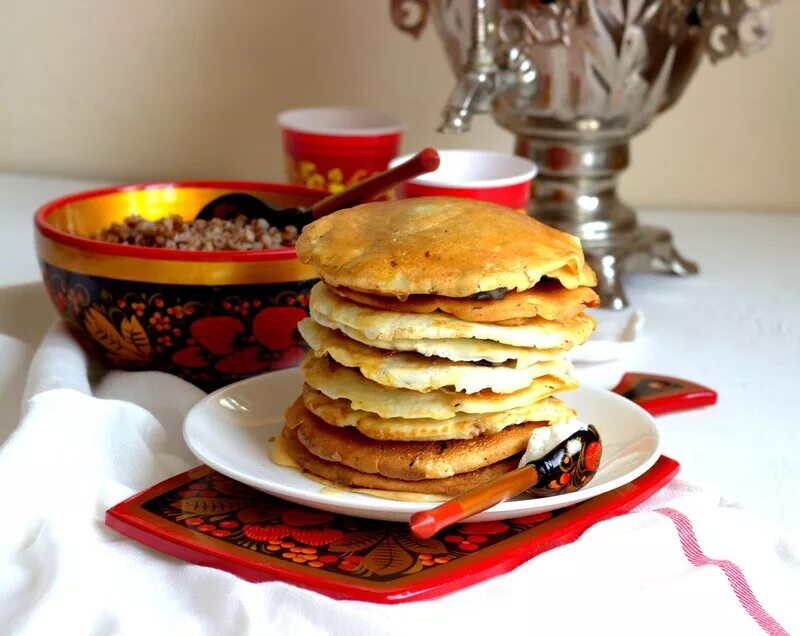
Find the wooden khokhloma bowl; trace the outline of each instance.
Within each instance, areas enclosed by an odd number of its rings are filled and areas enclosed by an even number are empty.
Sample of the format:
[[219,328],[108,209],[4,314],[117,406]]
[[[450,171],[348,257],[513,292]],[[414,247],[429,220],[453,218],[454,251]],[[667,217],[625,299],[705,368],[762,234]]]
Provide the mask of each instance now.
[[175,374],[207,390],[256,374],[300,364],[306,348],[296,329],[297,322],[307,315],[308,293],[317,279],[312,268],[299,262],[294,248],[236,252],[229,251],[205,252],[118,245],[91,239],[97,231],[134,213],[152,220],[175,213],[191,220],[209,200],[230,192],[249,192],[278,207],[310,206],[326,193],[295,186],[266,183],[212,181],[142,184],[84,192],[49,202],[35,213],[36,247],[46,288],[59,314],[79,341],[109,367],[136,370],[158,370]]

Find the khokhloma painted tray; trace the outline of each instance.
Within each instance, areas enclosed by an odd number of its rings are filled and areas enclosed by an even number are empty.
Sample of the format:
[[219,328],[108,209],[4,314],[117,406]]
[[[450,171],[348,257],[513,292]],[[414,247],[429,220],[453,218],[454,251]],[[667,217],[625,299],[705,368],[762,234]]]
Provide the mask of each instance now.
[[[537,554],[572,541],[594,523],[629,511],[668,483],[678,473],[678,463],[664,455],[646,473],[622,487],[567,508],[509,520],[463,523],[423,541],[410,534],[407,524],[349,517],[299,506],[262,493],[203,466],[175,476],[107,510],[106,525],[156,550],[186,561],[229,571],[249,581],[283,580],[337,598],[389,603],[435,598],[511,570]],[[714,391],[679,379],[628,373],[614,391],[635,401],[654,414],[712,404],[717,399]]]

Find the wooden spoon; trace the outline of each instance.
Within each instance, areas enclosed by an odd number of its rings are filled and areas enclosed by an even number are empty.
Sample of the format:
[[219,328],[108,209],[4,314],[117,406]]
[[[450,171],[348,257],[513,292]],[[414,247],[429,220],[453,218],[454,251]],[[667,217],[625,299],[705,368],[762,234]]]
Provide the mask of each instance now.
[[602,451],[599,434],[593,425],[577,431],[545,455],[470,491],[427,511],[418,512],[411,516],[410,527],[412,534],[422,539],[428,539],[441,530],[464,520],[525,491],[535,497],[544,497],[576,491],[586,485],[596,473]]
[[277,209],[256,196],[246,193],[230,193],[219,197],[206,204],[195,219],[210,220],[214,218],[232,219],[242,214],[250,219],[264,218],[272,226],[283,228],[290,224],[300,229],[314,220],[340,209],[348,208],[376,197],[402,182],[437,169],[440,161],[438,152],[432,148],[425,148],[407,161],[381,173],[376,174],[332,195],[325,197],[309,208],[293,208]]

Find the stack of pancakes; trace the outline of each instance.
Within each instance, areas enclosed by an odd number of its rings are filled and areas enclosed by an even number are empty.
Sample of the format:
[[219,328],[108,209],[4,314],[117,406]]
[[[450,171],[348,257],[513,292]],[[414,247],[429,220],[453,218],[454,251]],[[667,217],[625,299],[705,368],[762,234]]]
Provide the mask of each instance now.
[[311,290],[310,315],[298,328],[312,350],[302,366],[305,383],[301,397],[289,408],[282,439],[287,453],[306,471],[342,486],[449,496],[462,493],[516,467],[534,430],[574,418],[574,412],[553,395],[576,388],[565,353],[588,338],[595,324],[583,309],[597,305],[594,274],[585,264],[579,240],[507,208],[473,200],[437,197],[368,204],[335,213],[306,226],[296,247],[301,260],[314,266],[323,280]]

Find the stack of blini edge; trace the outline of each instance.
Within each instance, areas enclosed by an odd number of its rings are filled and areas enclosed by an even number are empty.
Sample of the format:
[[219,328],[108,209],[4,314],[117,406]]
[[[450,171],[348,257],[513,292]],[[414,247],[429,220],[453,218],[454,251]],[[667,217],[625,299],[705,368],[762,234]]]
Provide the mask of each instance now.
[[585,264],[579,240],[507,208],[473,200],[437,197],[372,203],[337,212],[306,226],[296,246],[301,260],[314,266],[322,280],[311,290],[310,315],[298,328],[312,350],[301,368],[305,381],[302,394],[287,411],[282,443],[287,453],[308,473],[343,486],[383,492],[454,496],[516,468],[534,430],[574,419],[576,413],[553,395],[578,387],[564,354],[588,338],[595,324],[583,309],[597,305],[594,272]]

